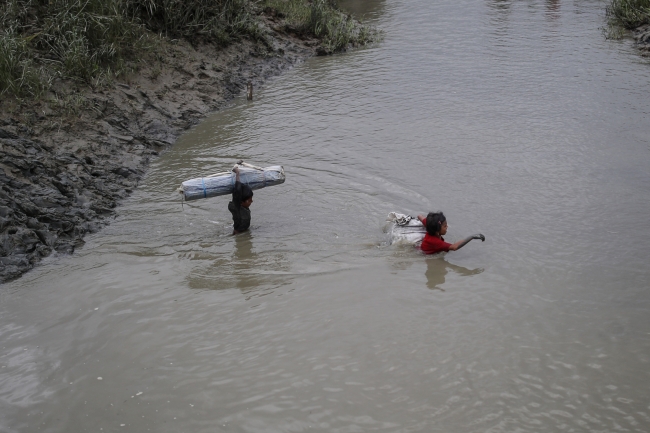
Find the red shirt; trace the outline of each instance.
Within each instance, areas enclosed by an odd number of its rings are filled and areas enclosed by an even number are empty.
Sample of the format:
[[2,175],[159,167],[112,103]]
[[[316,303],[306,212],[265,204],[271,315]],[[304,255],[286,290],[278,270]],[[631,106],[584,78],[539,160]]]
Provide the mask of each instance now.
[[440,252],[448,252],[449,248],[452,244],[445,242],[443,237],[436,237],[426,233],[424,238],[420,246],[421,250],[426,254],[434,254]]

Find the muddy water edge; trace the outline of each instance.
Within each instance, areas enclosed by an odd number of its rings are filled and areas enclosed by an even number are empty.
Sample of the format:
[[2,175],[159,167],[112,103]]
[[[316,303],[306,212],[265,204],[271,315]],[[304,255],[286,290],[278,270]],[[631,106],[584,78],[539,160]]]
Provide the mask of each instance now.
[[56,81],[47,96],[38,100],[4,98],[0,103],[0,246],[0,283],[20,276],[53,252],[69,254],[84,243],[85,235],[97,231],[115,216],[116,206],[136,188],[151,160],[170,147],[182,132],[195,125],[208,114],[228,107],[235,96],[241,93],[249,81],[257,91],[265,81],[322,50],[318,38],[285,31],[282,20],[271,12],[261,18],[268,38],[265,44],[244,40],[224,48],[198,43],[191,44],[183,39],[154,41],[156,54],[137,64],[137,73],[124,75],[107,85],[91,88],[70,80]]

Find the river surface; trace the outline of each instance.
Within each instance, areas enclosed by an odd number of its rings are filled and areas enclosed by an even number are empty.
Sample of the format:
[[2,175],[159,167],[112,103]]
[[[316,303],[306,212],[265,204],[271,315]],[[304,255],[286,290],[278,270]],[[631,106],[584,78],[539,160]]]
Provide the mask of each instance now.
[[[627,41],[607,41],[603,34],[605,1],[388,0],[347,2],[343,5],[385,31],[384,41],[372,47],[306,61],[257,90],[254,103],[240,99],[182,136],[176,145],[153,164],[145,180],[119,210],[119,217],[71,256],[54,257],[16,281],[0,286],[0,432],[9,432],[445,432],[650,432],[650,66]],[[255,191],[251,232],[233,238],[227,196],[181,204],[174,190],[183,180],[228,169],[240,158],[257,165],[285,165],[287,183]],[[443,209],[450,224],[447,240],[455,241],[479,231],[487,238],[445,255],[425,257],[409,246],[386,244],[384,217],[391,211],[414,214]]]

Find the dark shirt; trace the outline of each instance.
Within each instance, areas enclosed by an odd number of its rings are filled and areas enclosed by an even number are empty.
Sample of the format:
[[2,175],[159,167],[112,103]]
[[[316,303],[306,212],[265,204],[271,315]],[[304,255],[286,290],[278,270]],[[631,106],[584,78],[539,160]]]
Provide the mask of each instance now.
[[228,210],[231,212],[234,224],[233,227],[235,231],[240,232],[248,230],[251,220],[251,214],[249,209],[241,206],[242,198],[242,182],[236,181],[232,196],[232,201],[228,205]]

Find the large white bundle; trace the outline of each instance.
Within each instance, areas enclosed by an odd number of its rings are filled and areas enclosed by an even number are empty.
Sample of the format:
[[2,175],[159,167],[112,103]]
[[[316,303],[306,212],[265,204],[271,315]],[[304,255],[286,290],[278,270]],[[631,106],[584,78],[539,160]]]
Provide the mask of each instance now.
[[[188,180],[183,182],[178,190],[183,196],[186,201],[218,196],[232,194],[234,188],[236,176],[234,172],[224,172],[209,176]],[[248,185],[252,190],[260,189],[265,187],[284,183],[285,179],[285,174],[282,166],[272,166],[264,168],[254,168],[248,164],[244,166],[240,166],[240,183]]]
[[387,231],[389,238],[389,243],[392,244],[404,243],[411,244],[416,244],[422,241],[426,233],[426,229],[422,223],[416,218],[403,214],[395,212],[390,212],[387,218],[391,223]]

